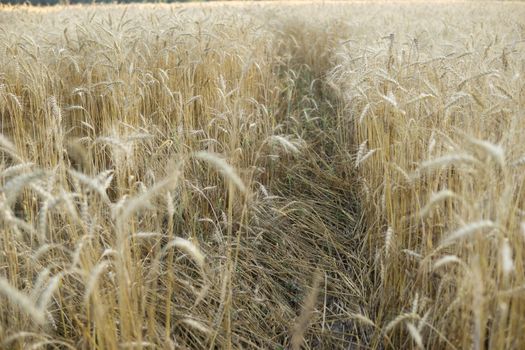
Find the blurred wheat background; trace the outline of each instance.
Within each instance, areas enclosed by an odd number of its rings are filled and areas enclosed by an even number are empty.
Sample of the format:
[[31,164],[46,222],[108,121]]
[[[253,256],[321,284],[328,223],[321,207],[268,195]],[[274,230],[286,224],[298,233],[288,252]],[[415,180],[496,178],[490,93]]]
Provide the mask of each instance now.
[[102,5],[53,7],[3,6],[0,15],[0,349],[519,349],[525,347],[525,5],[520,3],[417,2],[373,3],[326,1],[192,4],[178,5]]

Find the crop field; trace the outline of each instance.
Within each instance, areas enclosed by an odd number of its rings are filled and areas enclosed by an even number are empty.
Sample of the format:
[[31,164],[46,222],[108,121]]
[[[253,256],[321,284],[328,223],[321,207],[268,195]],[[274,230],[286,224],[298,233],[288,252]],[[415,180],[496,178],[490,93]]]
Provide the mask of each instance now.
[[525,3],[515,2],[287,2],[103,5],[42,7],[0,6],[0,349],[523,349],[525,345]]

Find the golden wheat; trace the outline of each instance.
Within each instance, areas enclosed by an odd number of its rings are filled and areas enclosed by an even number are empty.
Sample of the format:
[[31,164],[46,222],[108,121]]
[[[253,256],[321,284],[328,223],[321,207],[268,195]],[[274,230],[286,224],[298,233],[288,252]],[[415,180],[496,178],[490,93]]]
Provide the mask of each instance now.
[[286,2],[149,5],[105,5],[42,7],[2,6],[0,12],[0,345],[5,349],[48,348],[92,349],[285,348],[444,348],[507,349],[523,347],[525,210],[524,143],[525,6],[519,3],[403,2]]

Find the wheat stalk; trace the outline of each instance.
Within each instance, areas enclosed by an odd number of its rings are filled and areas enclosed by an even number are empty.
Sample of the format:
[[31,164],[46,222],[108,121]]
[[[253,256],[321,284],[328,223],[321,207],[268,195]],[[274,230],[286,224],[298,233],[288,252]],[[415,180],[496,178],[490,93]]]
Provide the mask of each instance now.
[[17,289],[12,286],[9,282],[2,277],[0,277],[0,292],[9,299],[33,319],[36,323],[41,324],[46,323],[44,311],[39,308],[35,304],[29,297],[21,292]]

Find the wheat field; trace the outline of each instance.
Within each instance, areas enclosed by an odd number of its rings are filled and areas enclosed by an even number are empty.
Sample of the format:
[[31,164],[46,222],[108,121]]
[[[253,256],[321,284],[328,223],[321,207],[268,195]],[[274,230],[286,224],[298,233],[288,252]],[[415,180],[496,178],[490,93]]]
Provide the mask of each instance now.
[[0,14],[0,349],[522,349],[525,339],[525,3],[513,2],[287,2],[104,5],[48,7],[2,6]]

